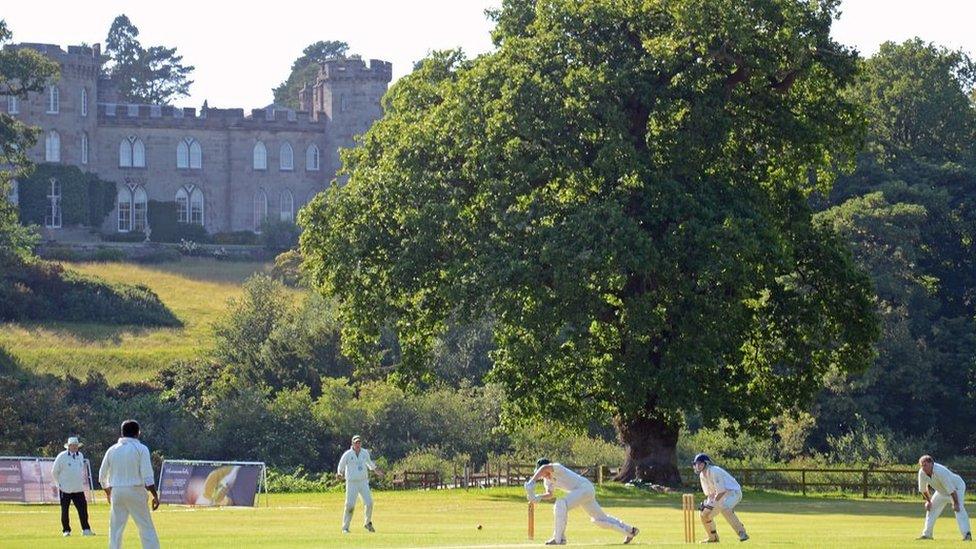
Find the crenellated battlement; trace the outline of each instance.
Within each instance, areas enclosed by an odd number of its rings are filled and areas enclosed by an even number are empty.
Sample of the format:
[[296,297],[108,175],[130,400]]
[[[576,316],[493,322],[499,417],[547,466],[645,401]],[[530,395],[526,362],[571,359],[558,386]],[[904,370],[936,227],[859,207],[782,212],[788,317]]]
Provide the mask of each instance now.
[[239,129],[281,131],[304,131],[323,132],[326,124],[326,120],[314,120],[307,111],[298,111],[267,109],[253,109],[250,116],[245,116],[243,108],[209,108],[198,111],[194,108],[187,108],[164,105],[98,103],[96,107],[99,125],[114,126],[140,126],[168,128],[223,129]]
[[328,81],[357,79],[364,80],[376,80],[388,84],[392,79],[392,63],[376,59],[370,59],[368,66],[364,60],[357,58],[343,58],[328,60],[320,64],[318,81]]
[[4,49],[15,50],[28,49],[36,51],[58,62],[62,65],[90,67],[99,67],[101,63],[101,51],[100,44],[96,44],[92,46],[68,46],[67,52],[57,44],[30,43],[21,43],[6,45]]

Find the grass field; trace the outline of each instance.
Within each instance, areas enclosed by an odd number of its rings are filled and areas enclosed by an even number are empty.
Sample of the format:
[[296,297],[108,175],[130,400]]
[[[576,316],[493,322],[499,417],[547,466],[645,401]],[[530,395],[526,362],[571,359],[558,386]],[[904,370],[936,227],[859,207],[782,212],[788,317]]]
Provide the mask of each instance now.
[[199,351],[212,347],[211,323],[225,311],[227,300],[240,294],[242,282],[250,275],[268,267],[263,263],[221,262],[211,259],[189,258],[179,262],[157,265],[141,265],[126,263],[73,263],[66,266],[81,272],[99,276],[110,281],[143,284],[155,291],[163,302],[185,323],[183,328],[150,329],[87,323],[16,323],[0,324],[0,344],[26,368],[32,371],[63,375],[67,372],[82,378],[89,370],[101,371],[111,383],[143,380],[175,359],[191,358]]
[[[516,547],[541,545],[551,534],[552,522],[551,505],[543,504],[536,513],[536,539],[530,542],[526,535],[526,503],[519,489],[493,489],[487,490],[423,492],[375,492],[374,523],[378,531],[372,535],[361,528],[361,507],[357,507],[352,534],[340,534],[342,493],[270,495],[270,507],[235,509],[198,509],[164,506],[153,515],[164,548],[325,547]],[[846,549],[886,547],[941,547],[962,546],[954,519],[949,512],[937,522],[934,542],[915,542],[922,525],[921,501],[891,501],[801,497],[747,492],[738,511],[752,538],[744,547],[842,547]],[[0,505],[0,547],[37,549],[43,547],[104,548],[108,531],[108,506],[103,503],[92,506],[92,525],[97,537],[61,539],[58,507]],[[607,512],[642,529],[635,545],[683,545],[680,496],[650,495],[621,487],[601,488],[598,497]],[[617,533],[595,527],[579,509],[571,511],[566,539],[574,546],[618,546],[623,539]],[[739,546],[723,519],[719,518],[719,533],[725,545]],[[126,534],[126,547],[139,547],[135,526],[130,522]],[[72,508],[72,523],[77,530],[77,518]],[[700,523],[697,537],[703,537]]]

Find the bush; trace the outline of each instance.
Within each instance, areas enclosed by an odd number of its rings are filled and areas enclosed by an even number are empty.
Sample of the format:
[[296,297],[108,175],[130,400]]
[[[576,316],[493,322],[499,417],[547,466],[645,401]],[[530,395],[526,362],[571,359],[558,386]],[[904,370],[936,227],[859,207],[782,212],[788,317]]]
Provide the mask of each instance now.
[[463,472],[465,465],[470,462],[470,456],[463,454],[454,454],[449,459],[440,447],[435,446],[428,448],[423,448],[412,451],[406,456],[393,465],[393,474],[400,474],[406,471],[435,471],[439,473],[441,482],[446,483],[452,482],[455,475]]
[[94,251],[92,259],[98,262],[117,262],[126,260],[128,254],[123,250],[116,248],[99,248]]
[[252,231],[248,231],[244,231],[222,232],[214,233],[212,237],[213,243],[223,245],[254,245],[258,243],[258,235]]
[[302,280],[301,266],[302,262],[302,256],[298,250],[292,249],[280,254],[276,257],[270,273],[271,277],[290,287],[296,287],[300,285]]
[[279,252],[297,247],[301,230],[295,223],[286,221],[275,221],[267,218],[261,225],[260,243],[269,250]]
[[128,243],[143,242],[146,240],[146,236],[145,232],[134,231],[130,232],[100,233],[100,239],[106,242],[130,242]]
[[75,248],[68,246],[46,246],[38,249],[38,254],[41,258],[53,261],[64,261],[68,262],[83,261],[89,258],[89,254]]
[[74,166],[49,163],[41,163],[25,178],[18,180],[18,205],[21,220],[26,224],[35,224],[43,226],[48,205],[47,200],[51,185],[50,180],[55,179],[61,185],[62,225],[67,226],[79,225],[91,227],[98,227],[115,207],[117,192],[115,183],[102,180],[95,174],[84,172]]
[[182,240],[192,241],[198,243],[208,243],[211,239],[203,225],[177,222],[176,202],[166,202],[150,200],[148,204],[148,217],[150,225],[150,238],[151,242],[172,243],[178,243]]
[[345,483],[332,472],[327,472],[316,475],[309,474],[301,467],[297,467],[291,472],[270,467],[267,472],[268,491],[274,493],[297,493],[330,492],[342,490]]

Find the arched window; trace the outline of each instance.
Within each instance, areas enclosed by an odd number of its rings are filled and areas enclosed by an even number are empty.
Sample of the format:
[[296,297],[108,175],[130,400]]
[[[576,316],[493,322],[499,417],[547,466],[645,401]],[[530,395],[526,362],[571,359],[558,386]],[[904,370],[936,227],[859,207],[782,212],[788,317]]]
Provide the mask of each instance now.
[[119,167],[137,167],[142,168],[146,166],[145,153],[145,147],[141,139],[134,137],[129,137],[122,140],[119,147]]
[[118,194],[118,232],[128,232],[132,230],[132,194],[129,188],[121,188]]
[[259,141],[255,145],[253,151],[253,170],[267,170],[267,150],[263,142]]
[[60,136],[56,131],[52,130],[47,135],[45,141],[45,160],[48,162],[60,162],[61,157],[60,154]]
[[16,95],[11,95],[7,97],[8,114],[19,114],[19,99]]
[[294,169],[294,156],[292,147],[287,141],[280,146],[279,163],[279,169],[283,171],[290,171]]
[[261,230],[261,226],[267,217],[267,194],[262,190],[258,190],[255,195],[254,200],[254,229],[257,233]]
[[177,222],[182,223],[189,223],[189,196],[186,190],[181,187],[177,192],[175,197],[177,213]]
[[48,106],[47,113],[50,114],[57,114],[59,111],[59,87],[51,85],[49,88]]
[[190,194],[190,223],[199,225],[203,225],[204,211],[204,197],[202,191],[198,188],[194,188]]
[[286,189],[280,194],[280,221],[294,222],[294,202],[292,193]]
[[202,169],[202,149],[200,144],[195,140],[191,140],[189,147],[189,153],[190,169]]
[[177,168],[189,168],[189,148],[186,140],[179,140],[177,147]]
[[60,182],[53,178],[49,179],[49,185],[47,197],[47,206],[45,216],[45,226],[49,228],[59,228],[62,226],[61,207],[61,187]]
[[318,147],[314,144],[311,144],[306,151],[306,171],[319,171],[320,161],[320,156]]
[[82,132],[81,137],[81,163],[86,166],[89,162],[89,144],[88,135],[86,132]]
[[133,193],[133,203],[132,207],[133,215],[133,231],[145,232],[147,227],[147,195],[145,191],[142,187],[137,187]]
[[177,148],[177,168],[190,169],[200,169],[202,166],[202,150],[200,144],[194,138],[186,138],[179,141]]
[[81,93],[81,107],[80,111],[82,117],[87,117],[88,113],[88,95],[87,88],[82,88]]

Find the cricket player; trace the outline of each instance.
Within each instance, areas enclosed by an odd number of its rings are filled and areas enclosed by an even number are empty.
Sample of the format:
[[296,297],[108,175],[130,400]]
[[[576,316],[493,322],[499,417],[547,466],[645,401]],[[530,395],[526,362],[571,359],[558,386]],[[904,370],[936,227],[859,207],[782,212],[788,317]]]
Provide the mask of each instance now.
[[[554,536],[544,544],[549,545],[566,545],[565,533],[569,510],[580,505],[589,514],[593,523],[603,528],[616,530],[625,535],[624,544],[630,543],[639,532],[638,528],[629,526],[618,519],[605,513],[595,499],[595,488],[589,480],[560,464],[551,462],[546,458],[541,458],[536,462],[537,468],[533,475],[525,485],[528,500],[533,503],[545,500],[550,501],[555,499],[552,489],[556,488],[568,492],[565,497],[556,501],[554,507]],[[535,493],[536,483],[541,480],[544,482],[545,493],[540,496]]]
[[693,463],[694,470],[699,476],[701,487],[706,498],[701,505],[701,520],[709,537],[701,543],[719,543],[717,529],[714,520],[716,511],[721,513],[732,527],[738,534],[740,541],[745,541],[749,538],[742,523],[735,514],[734,508],[742,499],[741,487],[733,477],[725,470],[713,464],[708,455],[702,453],[695,456]]
[[346,494],[342,532],[348,534],[353,511],[358,496],[362,498],[365,510],[365,517],[364,528],[370,532],[375,532],[371,519],[373,503],[369,485],[368,472],[373,471],[380,475],[382,474],[371,459],[369,451],[363,448],[360,435],[354,435],[352,439],[352,447],[342,455],[337,468],[337,475],[345,479],[346,487]]
[[933,529],[936,520],[950,501],[955,514],[960,533],[963,535],[963,541],[972,541],[969,518],[964,506],[964,498],[966,485],[962,478],[944,466],[935,462],[931,455],[923,455],[919,460],[920,469],[918,473],[918,488],[925,500],[926,517],[922,534],[918,539],[933,539]]

